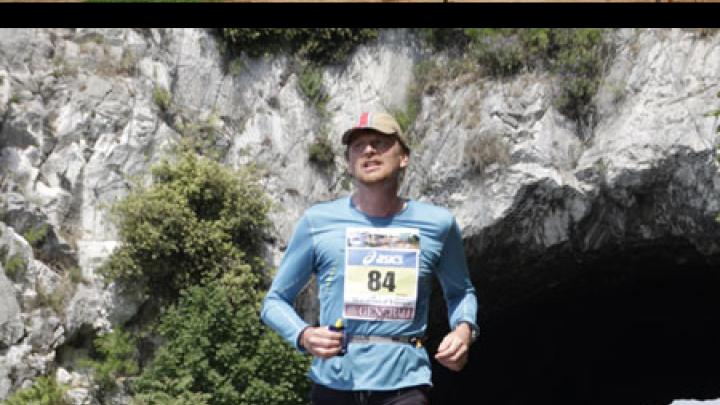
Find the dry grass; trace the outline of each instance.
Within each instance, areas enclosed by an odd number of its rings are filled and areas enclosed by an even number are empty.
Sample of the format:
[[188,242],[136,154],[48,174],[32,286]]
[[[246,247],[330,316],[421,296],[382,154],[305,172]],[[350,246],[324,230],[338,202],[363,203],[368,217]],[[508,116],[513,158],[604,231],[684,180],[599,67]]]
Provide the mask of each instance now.
[[507,166],[510,162],[510,148],[507,142],[499,136],[495,135],[487,135],[469,139],[465,148],[465,162],[469,165],[471,169],[478,173],[483,173],[490,165],[497,164],[501,167]]

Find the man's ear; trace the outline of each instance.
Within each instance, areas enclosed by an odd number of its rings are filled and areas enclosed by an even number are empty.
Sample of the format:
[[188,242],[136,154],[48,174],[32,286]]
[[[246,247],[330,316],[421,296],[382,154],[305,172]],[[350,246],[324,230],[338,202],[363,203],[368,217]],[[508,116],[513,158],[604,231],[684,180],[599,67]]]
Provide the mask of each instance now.
[[349,161],[350,160],[345,159],[342,164],[344,166],[342,167],[346,173],[352,177],[354,177],[353,169]]
[[403,153],[400,163],[400,168],[406,168],[409,164],[409,155],[405,153]]

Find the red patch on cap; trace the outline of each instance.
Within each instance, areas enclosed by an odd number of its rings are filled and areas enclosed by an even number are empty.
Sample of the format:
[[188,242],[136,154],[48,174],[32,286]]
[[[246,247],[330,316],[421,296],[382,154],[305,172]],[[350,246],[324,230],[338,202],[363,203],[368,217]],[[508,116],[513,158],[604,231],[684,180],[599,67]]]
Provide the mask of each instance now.
[[357,127],[366,127],[368,124],[369,116],[369,112],[364,112],[361,116],[358,124]]

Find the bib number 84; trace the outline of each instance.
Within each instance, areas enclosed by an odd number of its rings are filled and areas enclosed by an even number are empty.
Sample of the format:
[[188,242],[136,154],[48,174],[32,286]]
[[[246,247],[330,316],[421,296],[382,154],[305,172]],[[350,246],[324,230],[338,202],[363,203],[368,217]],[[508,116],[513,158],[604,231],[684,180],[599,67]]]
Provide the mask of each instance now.
[[371,291],[379,291],[381,287],[386,288],[389,292],[393,292],[396,288],[395,279],[395,271],[389,271],[385,272],[384,278],[381,271],[376,270],[372,270],[368,272],[368,289]]

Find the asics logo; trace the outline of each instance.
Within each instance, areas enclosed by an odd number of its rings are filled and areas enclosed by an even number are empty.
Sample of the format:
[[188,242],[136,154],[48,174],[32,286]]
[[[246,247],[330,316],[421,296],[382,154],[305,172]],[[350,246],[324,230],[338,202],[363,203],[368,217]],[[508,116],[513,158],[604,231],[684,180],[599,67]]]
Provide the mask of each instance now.
[[363,265],[368,265],[373,262],[377,255],[376,251],[370,251],[362,260]]
[[375,251],[370,251],[362,260],[363,265],[377,264],[381,265],[385,264],[396,265],[403,265],[403,256],[401,255],[379,254]]

